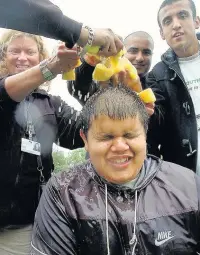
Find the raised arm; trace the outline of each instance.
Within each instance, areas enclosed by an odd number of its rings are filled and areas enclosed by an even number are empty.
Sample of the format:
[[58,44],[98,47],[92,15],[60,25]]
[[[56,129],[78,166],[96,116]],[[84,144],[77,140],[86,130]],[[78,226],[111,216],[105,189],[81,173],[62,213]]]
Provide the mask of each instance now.
[[[5,89],[8,95],[14,100],[18,102],[22,101],[27,95],[37,88],[46,81],[42,72],[41,67],[42,69],[41,64],[39,64],[27,70],[14,75],[10,76],[5,79]],[[76,50],[71,50],[67,49],[64,45],[60,45],[58,51],[56,59],[52,58],[48,59],[45,65],[55,76],[60,73],[64,70],[68,71],[74,68],[78,60],[78,56]]]
[[[50,1],[48,0],[0,0],[0,25],[1,27],[13,29],[34,34],[40,35],[59,40],[65,42],[68,48],[72,48],[76,43],[83,47],[87,44],[89,35],[89,30],[82,26],[82,24],[65,16],[59,8]],[[102,54],[106,56],[114,55],[122,49],[123,45],[119,37],[114,34],[111,29],[93,29],[95,35],[93,41],[93,45],[100,46]]]

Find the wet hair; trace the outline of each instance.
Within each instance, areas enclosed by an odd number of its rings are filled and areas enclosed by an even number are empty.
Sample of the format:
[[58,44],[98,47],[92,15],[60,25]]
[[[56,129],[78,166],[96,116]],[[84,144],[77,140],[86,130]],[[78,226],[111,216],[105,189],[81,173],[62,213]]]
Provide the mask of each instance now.
[[[158,11],[157,16],[157,21],[160,28],[162,28],[159,17],[160,10],[167,6],[168,5],[170,5],[176,2],[180,1],[182,0],[164,0],[161,5]],[[193,0],[189,0],[187,1],[191,4],[190,5],[192,11],[193,19],[197,18],[196,17],[196,8],[195,4]]]
[[146,33],[148,32],[142,31],[136,31],[129,34],[129,35],[124,38],[124,44],[126,44],[126,42],[127,42],[129,38],[136,37],[140,37],[146,39],[150,41],[154,49],[154,41],[150,34]]
[[114,120],[122,120],[126,119],[130,117],[133,118],[138,116],[141,123],[144,128],[146,134],[148,127],[148,121],[149,117],[144,105],[137,94],[132,90],[127,87],[122,85],[119,85],[115,87],[111,86],[107,88],[102,88],[97,91],[93,96],[91,96],[83,107],[80,116],[80,121],[79,126],[83,131],[87,138],[88,131],[92,123],[92,121],[103,115],[108,117]]
[[41,61],[47,58],[48,58],[48,54],[47,50],[44,45],[44,43],[41,36],[40,38],[40,36],[27,33],[19,31],[13,30],[8,30],[1,36],[0,41],[0,76],[8,75],[9,73],[5,63],[5,59],[7,50],[7,48],[12,41],[12,40],[17,38],[20,37],[28,37],[33,39],[36,43],[38,48],[40,60]]

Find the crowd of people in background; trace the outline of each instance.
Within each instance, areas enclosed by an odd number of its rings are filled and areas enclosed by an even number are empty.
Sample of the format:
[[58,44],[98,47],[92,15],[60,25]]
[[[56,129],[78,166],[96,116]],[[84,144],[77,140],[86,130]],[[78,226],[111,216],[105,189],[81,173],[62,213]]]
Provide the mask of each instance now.
[[[154,41],[148,31],[134,31],[123,39],[110,29],[92,28],[65,16],[60,9],[48,0],[35,1],[21,0],[2,0],[0,4],[0,27],[8,28],[0,38],[0,177],[0,255],[34,255],[117,254],[121,255],[172,254],[200,254],[200,176],[200,99],[200,35],[197,31],[200,26],[200,20],[193,0],[164,0],[158,10],[157,19],[161,37],[170,47],[161,57],[161,61],[151,68],[154,46]],[[105,57],[115,56],[125,47],[124,58],[128,59],[137,71],[138,76],[132,88],[128,82],[127,72],[123,71],[117,76],[113,77],[106,83],[94,82],[92,74],[100,59],[93,61],[85,54],[90,46],[98,46],[98,55]],[[87,162],[55,175],[52,154],[53,142],[68,149],[85,147],[87,154]],[[54,96],[48,93],[48,87],[54,77],[74,69],[76,74],[75,80],[67,82],[68,90],[81,104],[83,108],[80,112],[71,107],[58,96]],[[156,98],[155,104],[144,104],[134,90],[137,86],[143,89],[151,88]],[[41,36],[45,36],[61,41],[54,55],[49,55]],[[82,64],[77,67],[81,55]]]

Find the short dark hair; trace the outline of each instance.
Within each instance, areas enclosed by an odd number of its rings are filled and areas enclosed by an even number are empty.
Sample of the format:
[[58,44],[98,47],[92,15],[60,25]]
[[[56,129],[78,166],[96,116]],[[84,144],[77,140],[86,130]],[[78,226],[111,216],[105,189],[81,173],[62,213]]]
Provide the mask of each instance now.
[[118,119],[122,120],[130,117],[134,117],[138,116],[141,123],[144,128],[146,134],[148,127],[148,121],[149,117],[145,107],[138,95],[134,91],[123,85],[119,85],[115,87],[113,86],[106,88],[99,89],[93,96],[91,96],[83,107],[80,115],[80,119],[79,128],[81,128],[86,136],[91,125],[93,120],[97,118],[102,115],[107,116],[112,119]]
[[[157,16],[157,21],[160,28],[162,27],[160,21],[159,16],[160,10],[164,8],[165,6],[170,5],[176,2],[180,1],[182,0],[164,0],[161,5],[158,11]],[[187,1],[191,4],[190,5],[192,11],[193,19],[197,18],[196,17],[196,8],[195,4],[193,0],[189,0]]]

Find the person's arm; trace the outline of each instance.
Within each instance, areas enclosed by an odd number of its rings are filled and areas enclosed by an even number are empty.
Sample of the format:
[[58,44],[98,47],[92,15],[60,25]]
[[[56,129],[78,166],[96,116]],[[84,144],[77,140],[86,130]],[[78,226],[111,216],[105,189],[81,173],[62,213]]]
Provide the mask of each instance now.
[[51,96],[51,98],[53,105],[55,109],[55,112],[58,125],[58,133],[57,137],[59,141],[59,145],[65,148],[72,149],[81,148],[79,147],[84,147],[84,144],[82,139],[80,135],[80,129],[78,125],[79,117],[79,111],[76,110],[65,102],[58,96]]
[[[82,24],[65,16],[60,9],[49,0],[0,0],[0,27],[13,29],[34,34],[36,34],[55,39],[65,42],[68,48],[72,48],[76,43],[83,48],[87,44],[89,35],[89,30],[82,26]],[[92,45],[99,46],[101,50],[100,51],[101,54],[107,56],[114,55],[122,49],[123,45],[119,37],[109,29],[94,29],[94,39]]]
[[[6,28],[14,29],[29,33],[36,34],[66,42],[68,47],[72,48],[77,41],[79,39],[82,27],[82,24],[65,16],[59,8],[50,1],[48,0],[0,0],[0,26]],[[87,43],[87,34],[85,34],[86,41]]]
[[39,65],[36,66],[21,73],[11,76],[7,77],[5,80],[5,89],[10,98],[12,98],[14,101],[19,102],[23,100],[26,96],[43,83],[45,82],[45,79],[44,79],[40,70]]
[[76,73],[76,80],[74,81],[68,81],[67,84],[69,93],[75,98],[76,98],[81,105],[84,105],[88,98],[96,92],[98,88],[97,84],[93,81],[92,77],[92,73],[93,73],[95,67],[90,65],[84,61],[83,61],[81,65],[82,66],[77,67],[75,71]]
[[39,255],[43,254],[52,255],[59,255],[63,254],[70,255],[74,255],[78,254],[78,250],[77,243],[74,231],[74,227],[71,222],[70,217],[67,213],[61,196],[60,187],[56,176],[53,176],[47,184],[41,198],[38,208],[36,212],[34,226],[32,234],[31,251],[31,255]]

